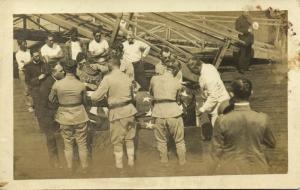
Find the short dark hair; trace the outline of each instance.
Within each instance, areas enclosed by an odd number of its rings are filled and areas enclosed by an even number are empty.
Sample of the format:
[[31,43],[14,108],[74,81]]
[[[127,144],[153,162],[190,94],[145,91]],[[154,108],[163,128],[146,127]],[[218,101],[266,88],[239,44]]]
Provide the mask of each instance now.
[[66,73],[70,73],[74,74],[76,73],[77,65],[76,61],[72,60],[70,60],[66,61],[63,65],[63,68]]
[[113,54],[112,56],[111,54],[110,63],[116,66],[120,67],[121,64],[120,57],[121,56],[117,55]]
[[238,78],[233,81],[232,80],[231,87],[231,91],[233,92],[235,99],[242,100],[249,100],[250,97],[252,92],[252,85],[251,81],[245,78]]
[[[198,55],[194,55],[190,58],[189,59],[189,60],[187,64],[187,66],[190,70],[190,71],[194,72],[195,70],[196,69],[201,66],[202,66],[203,62],[201,59],[202,58]],[[190,62],[190,60],[194,60],[196,62]]]
[[33,48],[35,49],[31,49],[30,52],[32,56],[33,54],[38,52],[39,54],[40,52],[41,51],[37,48]]
[[122,43],[118,42],[117,42],[113,44],[110,50],[109,56],[111,57],[115,56],[120,58],[118,59],[122,59],[122,57],[124,52],[123,49],[124,47]]
[[166,52],[170,52],[170,49],[169,48],[164,46],[163,48],[162,46],[161,53]]
[[27,41],[23,39],[21,40],[17,40],[18,46],[21,46],[23,42],[25,42]]
[[55,39],[55,35],[51,33],[49,33],[46,38],[47,41],[51,36],[54,40]]
[[96,28],[98,29],[93,30],[93,36],[94,36],[98,33],[102,33],[102,32],[101,28]]
[[86,57],[85,53],[81,52],[79,52],[76,57],[76,62],[78,63],[85,59],[86,59]]
[[72,36],[72,34],[78,34],[78,29],[76,27],[72,27],[72,29],[71,27],[69,32]]

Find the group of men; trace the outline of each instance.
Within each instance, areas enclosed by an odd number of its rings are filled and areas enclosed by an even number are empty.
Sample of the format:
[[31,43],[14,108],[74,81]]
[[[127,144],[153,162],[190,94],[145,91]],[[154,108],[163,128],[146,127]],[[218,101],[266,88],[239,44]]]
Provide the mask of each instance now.
[[[93,32],[94,38],[86,48],[78,37],[76,28],[70,30],[70,39],[62,49],[54,40],[54,36],[49,35],[45,44],[40,51],[34,51],[31,57],[26,48],[26,41],[19,41],[20,49],[16,54],[21,74],[25,74],[26,85],[33,100],[33,104],[40,127],[45,131],[51,164],[55,167],[59,167],[59,158],[54,134],[56,123],[58,123],[64,142],[64,151],[68,170],[72,171],[74,167],[73,159],[74,155],[74,141],[77,144],[82,171],[87,172],[89,167],[87,141],[87,134],[89,118],[85,106],[107,99],[108,117],[110,125],[110,135],[115,161],[116,168],[123,169],[123,156],[126,151],[129,165],[134,167],[135,155],[134,139],[136,135],[136,129],[135,116],[137,112],[134,103],[134,84],[139,84],[141,90],[150,92],[153,97],[153,103],[152,116],[155,120],[154,131],[161,162],[168,163],[167,147],[169,134],[174,138],[179,164],[183,166],[186,162],[186,150],[184,136],[184,126],[182,118],[182,110],[177,101],[183,89],[181,67],[179,62],[169,49],[163,48],[161,55],[161,62],[155,66],[156,75],[152,77],[148,89],[145,76],[144,65],[144,59],[150,51],[150,46],[143,42],[136,39],[132,32],[128,32],[126,41],[121,44],[115,54],[99,29]],[[199,84],[204,102],[199,109],[199,113],[208,113],[214,128],[213,145],[216,158],[221,159],[218,169],[233,164],[237,170],[260,163],[260,166],[267,166],[261,147],[264,143],[273,148],[275,142],[265,114],[255,112],[250,109],[248,101],[252,91],[252,83],[245,79],[238,79],[232,82],[232,97],[230,97],[224,85],[216,68],[212,65],[203,63],[196,55],[187,64],[189,69],[199,76]],[[95,71],[99,71],[97,75],[101,75],[101,79],[92,86],[88,81],[81,79],[81,73],[86,71],[80,70],[82,63]],[[86,91],[93,89],[92,93]],[[127,151],[123,150],[124,144]]]

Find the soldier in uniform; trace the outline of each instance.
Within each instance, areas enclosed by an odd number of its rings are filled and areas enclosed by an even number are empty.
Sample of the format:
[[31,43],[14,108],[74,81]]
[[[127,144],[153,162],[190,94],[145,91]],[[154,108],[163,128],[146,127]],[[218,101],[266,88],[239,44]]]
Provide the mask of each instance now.
[[240,78],[233,81],[231,85],[234,96],[234,109],[228,113],[219,116],[215,125],[212,147],[213,159],[214,157],[217,165],[215,172],[219,174],[247,174],[268,173],[269,166],[264,153],[264,146],[271,148],[275,148],[276,141],[272,132],[270,123],[270,119],[266,114],[253,111],[250,107],[249,100],[252,93],[252,84],[248,79]]
[[177,103],[177,97],[179,93],[182,89],[181,83],[174,77],[174,73],[177,70],[176,65],[171,62],[166,62],[166,71],[161,75],[153,76],[150,82],[150,91],[153,95],[154,99],[154,105],[152,115],[155,119],[155,124],[154,133],[157,143],[157,147],[160,154],[160,160],[163,164],[168,162],[168,156],[167,143],[169,134],[173,137],[176,144],[177,155],[179,160],[179,165],[184,165],[186,161],[185,154],[186,154],[186,150],[184,138],[184,126],[182,116],[182,111]]
[[89,119],[85,109],[83,105],[86,99],[86,88],[84,84],[77,79],[75,75],[77,67],[76,63],[71,60],[63,66],[66,73],[66,77],[65,78],[55,82],[51,90],[49,97],[50,102],[54,103],[57,101],[59,105],[56,115],[56,120],[60,125],[61,132],[64,142],[65,151],[64,149],[68,169],[71,171],[74,169],[73,164],[73,150],[74,140],[77,144],[79,149],[79,155],[83,173],[87,172],[88,164],[87,134],[87,122]]
[[112,56],[111,60],[107,63],[111,72],[105,76],[101,82],[98,88],[90,97],[92,101],[97,101],[102,100],[106,95],[107,97],[109,111],[110,131],[111,141],[113,145],[113,149],[115,158],[115,162],[116,168],[123,169],[123,150],[124,140],[126,145],[128,160],[128,165],[133,167],[134,163],[134,140],[136,132],[135,120],[134,115],[138,112],[132,103],[133,94],[132,93],[132,80],[124,73],[120,69],[120,58],[117,56]]

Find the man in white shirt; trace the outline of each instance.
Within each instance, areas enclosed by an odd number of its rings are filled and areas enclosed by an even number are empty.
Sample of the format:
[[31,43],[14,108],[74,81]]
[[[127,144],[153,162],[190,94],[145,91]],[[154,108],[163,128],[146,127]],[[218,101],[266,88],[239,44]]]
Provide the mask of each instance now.
[[82,42],[78,39],[78,31],[76,27],[70,29],[70,40],[66,42],[66,47],[68,58],[73,60],[76,61],[76,56],[77,58],[78,53],[83,52],[84,52],[84,46]]
[[123,58],[122,62],[125,62],[122,64],[133,64],[134,70],[134,78],[140,85],[143,90],[146,90],[147,82],[145,76],[144,65],[143,60],[148,54],[150,50],[150,46],[142,41],[136,40],[132,31],[129,31],[127,35],[127,41],[123,42],[123,52],[124,50]]
[[104,63],[107,59],[108,54],[109,50],[109,45],[106,39],[102,37],[102,34],[100,29],[96,29],[98,30],[93,31],[94,38],[89,44],[88,51],[90,56],[95,64],[90,65],[92,66],[92,67],[102,71],[107,72],[108,70],[108,68]]
[[50,34],[47,37],[46,43],[41,49],[41,55],[45,58],[46,62],[50,65],[56,65],[59,60],[64,57],[63,51],[62,50],[60,46],[56,43],[55,43],[54,39],[54,35]]
[[200,75],[199,78],[199,84],[201,91],[201,95],[204,101],[203,105],[198,110],[200,115],[203,113],[208,113],[210,117],[211,122],[213,126],[218,116],[218,108],[221,102],[225,101],[230,99],[230,97],[219,74],[217,70],[213,65],[203,63],[198,57],[194,57],[189,60],[188,65],[189,69],[194,73]]
[[24,69],[23,67],[31,61],[31,56],[30,51],[31,50],[27,49],[27,44],[26,40],[18,40],[19,49],[16,54],[16,58],[18,65],[18,69],[21,71],[25,70]]
[[28,107],[28,111],[31,112],[33,112],[33,103],[29,93],[28,88],[25,82],[24,67],[26,65],[31,62],[31,56],[30,51],[31,50],[27,49],[27,44],[26,40],[18,40],[17,42],[19,46],[19,49],[16,54],[16,59],[18,66],[20,79],[24,86],[25,102],[25,103]]

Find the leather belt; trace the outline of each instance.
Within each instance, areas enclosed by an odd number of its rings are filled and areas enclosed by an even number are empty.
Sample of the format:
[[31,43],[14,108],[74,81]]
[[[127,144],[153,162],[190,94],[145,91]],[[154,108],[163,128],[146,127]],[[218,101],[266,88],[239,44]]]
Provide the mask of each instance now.
[[82,105],[82,103],[76,103],[72,104],[59,104],[60,107],[74,107]]
[[154,104],[161,103],[169,103],[176,102],[176,100],[168,99],[157,99],[153,101]]
[[129,100],[129,101],[118,103],[113,104],[109,105],[108,106],[109,109],[113,109],[121,107],[123,107],[132,103],[132,100]]

